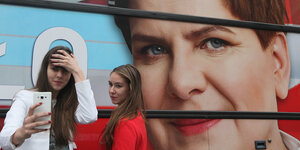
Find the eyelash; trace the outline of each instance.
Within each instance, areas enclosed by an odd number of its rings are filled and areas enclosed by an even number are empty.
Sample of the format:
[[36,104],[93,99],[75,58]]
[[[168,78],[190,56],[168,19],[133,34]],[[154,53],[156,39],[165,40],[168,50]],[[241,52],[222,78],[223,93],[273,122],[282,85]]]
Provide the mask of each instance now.
[[141,49],[141,53],[145,55],[146,53],[146,55],[150,55],[150,54],[150,50],[153,56],[154,55],[156,55],[152,52],[154,51],[151,51],[151,49],[154,50],[154,49],[151,48],[158,48],[162,51],[164,51],[160,54],[164,54],[167,53],[166,49],[162,46],[154,44],[153,45],[149,45],[144,47]]
[[[232,46],[233,44],[225,40],[218,38],[207,38],[205,39],[200,41],[200,43],[195,47],[200,48],[201,52],[204,52],[208,54],[209,55],[214,56],[217,54],[221,54],[225,52],[226,52],[228,46]],[[150,44],[152,45],[148,45],[141,48],[139,52],[139,55],[144,57],[142,57],[144,61],[150,64],[161,57],[169,53],[168,49],[164,46],[156,44]],[[158,52],[158,54],[156,50],[160,50]],[[215,49],[216,46],[220,46],[216,48]],[[215,45],[215,44],[219,44],[220,45]]]
[[[200,43],[200,47],[201,49],[205,49],[210,53],[218,53],[223,52],[226,48],[226,47],[231,45],[232,44],[227,41],[217,38],[209,38],[204,40]],[[210,42],[219,42],[216,44],[220,44],[218,48],[213,48],[213,46],[212,44],[214,43],[208,43]],[[212,48],[208,47],[211,46]]]
[[[118,88],[121,88],[123,86],[119,85],[114,85]],[[112,87],[113,86],[112,83],[109,83],[109,87]]]
[[[58,72],[59,71],[59,67],[53,67],[51,68],[54,72]],[[63,72],[64,73],[68,73],[68,71],[66,69],[62,68],[61,68]]]
[[54,71],[58,71],[58,68],[56,67],[52,67],[50,68]]

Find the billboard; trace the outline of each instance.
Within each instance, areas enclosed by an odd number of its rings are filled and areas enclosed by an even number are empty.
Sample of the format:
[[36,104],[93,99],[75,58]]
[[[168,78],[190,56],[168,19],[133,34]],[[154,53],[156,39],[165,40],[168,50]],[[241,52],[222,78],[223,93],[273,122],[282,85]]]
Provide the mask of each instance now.
[[[147,109],[166,110],[194,110],[235,111],[300,112],[298,98],[300,78],[298,41],[300,36],[295,33],[275,33],[269,40],[268,44],[261,42],[264,37],[259,38],[260,34],[265,34],[249,29],[174,21],[169,21],[140,18],[119,18],[120,23],[118,28],[114,22],[115,17],[110,15],[7,5],[0,4],[0,19],[6,21],[0,25],[0,70],[1,74],[0,83],[0,102],[3,106],[10,105],[10,100],[17,90],[33,88],[41,59],[49,48],[58,45],[66,45],[72,48],[84,72],[91,82],[95,97],[98,106],[113,106],[108,96],[108,80],[110,71],[117,66],[128,63],[133,64],[140,70],[143,81],[143,92]],[[300,138],[299,121],[279,120],[279,126],[276,120],[266,120],[186,119],[148,119],[149,138],[155,149],[254,149],[254,140],[266,140],[268,148],[273,149],[287,145],[287,141],[296,141]],[[230,11],[245,12],[241,10],[235,10],[235,5],[229,4],[224,5],[221,1],[201,1],[193,0],[188,2],[176,1],[136,1],[125,7],[144,10],[238,20],[244,20],[243,16],[239,16]],[[286,3],[289,20],[285,20],[286,24],[297,26],[298,21],[296,13],[298,8],[294,1],[288,0]],[[101,1],[84,1],[88,3],[104,3]],[[263,8],[253,4],[257,10]],[[250,13],[255,10],[248,8]]]

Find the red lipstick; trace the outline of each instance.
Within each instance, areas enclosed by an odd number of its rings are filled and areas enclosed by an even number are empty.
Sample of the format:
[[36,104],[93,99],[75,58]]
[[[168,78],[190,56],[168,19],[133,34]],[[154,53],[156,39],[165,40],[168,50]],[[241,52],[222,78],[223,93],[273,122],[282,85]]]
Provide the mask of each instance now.
[[184,135],[186,136],[190,136],[200,134],[208,130],[219,122],[222,119],[178,119],[172,122],[172,123],[175,127],[177,129]]
[[62,82],[60,81],[56,81],[54,82],[58,85],[62,84]]

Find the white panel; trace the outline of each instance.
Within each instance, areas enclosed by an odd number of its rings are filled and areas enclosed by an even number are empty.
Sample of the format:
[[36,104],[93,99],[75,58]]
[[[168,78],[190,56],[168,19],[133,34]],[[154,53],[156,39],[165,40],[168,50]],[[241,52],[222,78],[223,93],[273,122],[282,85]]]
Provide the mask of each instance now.
[[55,27],[48,29],[39,35],[35,42],[34,47],[33,55],[32,68],[32,80],[35,87],[42,61],[44,57],[49,50],[51,43],[57,40],[63,40],[68,41],[71,45],[73,49],[74,56],[76,57],[78,64],[85,76],[86,78],[87,74],[87,48],[84,39],[75,31],[71,29],[64,27]]
[[289,84],[289,88],[292,88],[297,85],[300,84],[300,79],[291,79]]
[[25,86],[18,86],[4,85],[0,85],[0,99],[12,99],[13,97],[16,93],[17,92],[25,88]]
[[1,56],[5,55],[6,51],[6,42],[5,42],[1,44],[0,45],[0,56]]

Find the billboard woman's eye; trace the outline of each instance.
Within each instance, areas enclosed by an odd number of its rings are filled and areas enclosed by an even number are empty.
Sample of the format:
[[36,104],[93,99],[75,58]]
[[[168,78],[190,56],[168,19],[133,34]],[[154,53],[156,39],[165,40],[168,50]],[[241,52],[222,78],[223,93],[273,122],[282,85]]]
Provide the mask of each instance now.
[[204,40],[204,41],[201,45],[202,50],[203,49],[207,49],[209,51],[216,52],[224,50],[226,47],[226,46],[230,45],[230,43],[224,40],[217,38],[211,38]]
[[167,56],[170,51],[168,50],[167,46],[166,46],[162,44],[155,44],[151,42],[147,42],[143,43],[141,42],[139,43],[135,42],[138,44],[133,44],[132,53],[133,57],[135,61],[145,65],[148,65],[153,64],[158,62]]
[[143,48],[142,47],[142,52],[147,55],[153,56],[157,55],[161,55],[167,53],[166,49],[163,47],[159,45],[150,45],[148,46],[147,46]]

